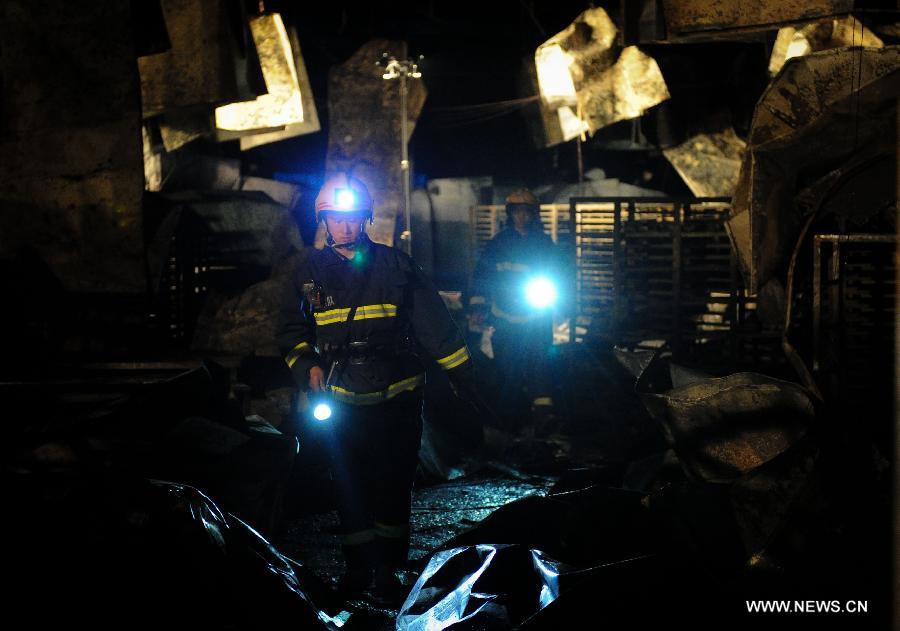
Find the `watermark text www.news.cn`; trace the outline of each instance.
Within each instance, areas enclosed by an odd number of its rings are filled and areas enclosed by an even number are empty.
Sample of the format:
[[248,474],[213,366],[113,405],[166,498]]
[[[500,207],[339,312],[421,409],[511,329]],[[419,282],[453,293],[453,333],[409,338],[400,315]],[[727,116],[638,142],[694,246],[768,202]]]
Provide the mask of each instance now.
[[849,600],[845,601],[837,600],[747,600],[746,605],[748,613],[868,613],[868,600]]

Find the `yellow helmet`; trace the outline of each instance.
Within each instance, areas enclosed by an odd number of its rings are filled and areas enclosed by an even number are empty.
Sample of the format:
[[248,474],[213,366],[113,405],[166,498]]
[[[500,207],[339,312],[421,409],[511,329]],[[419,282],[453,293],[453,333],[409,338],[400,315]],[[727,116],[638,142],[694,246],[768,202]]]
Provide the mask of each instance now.
[[540,204],[539,200],[531,191],[526,188],[518,189],[509,194],[505,200],[507,205],[526,205],[539,206]]
[[514,191],[506,197],[506,210],[508,218],[514,210],[523,208],[529,211],[530,216],[534,219],[539,220],[540,214],[540,203],[537,197],[527,189],[524,188]]
[[371,219],[373,214],[373,201],[365,184],[360,180],[345,173],[339,173],[326,179],[317,196],[315,202],[316,221],[320,219],[325,212],[349,213],[363,213],[367,219]]

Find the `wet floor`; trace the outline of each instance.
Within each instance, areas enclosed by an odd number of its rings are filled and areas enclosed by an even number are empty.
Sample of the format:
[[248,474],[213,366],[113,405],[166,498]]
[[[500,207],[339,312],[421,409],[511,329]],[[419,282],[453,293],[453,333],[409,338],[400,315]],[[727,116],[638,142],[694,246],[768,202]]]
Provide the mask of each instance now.
[[[515,476],[495,470],[486,470],[475,474],[438,484],[415,489],[413,494],[411,528],[410,569],[415,570],[436,549],[457,535],[478,523],[499,507],[528,495],[545,495],[555,480],[549,477]],[[327,582],[334,582],[343,571],[338,530],[338,519],[335,510],[289,520],[283,532],[274,542],[280,551],[299,561]]]

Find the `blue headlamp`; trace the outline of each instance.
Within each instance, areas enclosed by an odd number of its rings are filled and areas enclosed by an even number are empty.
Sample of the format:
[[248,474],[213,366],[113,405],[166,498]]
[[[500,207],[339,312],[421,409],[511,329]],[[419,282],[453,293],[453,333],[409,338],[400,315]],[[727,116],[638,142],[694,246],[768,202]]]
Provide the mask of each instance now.
[[335,188],[335,205],[342,210],[352,210],[356,207],[357,200],[355,192],[349,188]]

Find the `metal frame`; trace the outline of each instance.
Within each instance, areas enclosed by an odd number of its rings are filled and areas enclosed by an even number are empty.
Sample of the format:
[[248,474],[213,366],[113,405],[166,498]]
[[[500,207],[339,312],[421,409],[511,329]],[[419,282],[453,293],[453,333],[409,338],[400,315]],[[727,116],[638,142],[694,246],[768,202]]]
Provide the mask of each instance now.
[[[667,284],[670,296],[666,301],[668,312],[667,321],[644,333],[667,340],[677,352],[689,342],[725,335],[731,335],[731,352],[738,353],[738,341],[733,325],[742,321],[755,300],[745,292],[737,261],[724,227],[724,221],[730,209],[731,198],[589,197],[572,197],[568,204],[545,204],[540,207],[545,230],[557,243],[569,250],[575,277],[576,297],[575,324],[590,325],[590,336],[611,338],[618,343],[637,344],[642,336],[629,328],[629,292],[636,292],[651,305],[651,296],[660,291],[650,287],[650,278],[639,292],[633,288],[635,276],[642,271],[634,258],[642,245],[658,259],[656,268],[645,266],[653,281]],[[502,224],[503,205],[484,205],[471,208],[473,253],[498,232]],[[725,304],[720,323],[697,321],[689,332],[686,319],[692,317],[700,304]],[[720,295],[697,296],[685,287],[698,285],[698,275],[718,276]],[[696,260],[712,242],[719,259],[711,265],[698,266]]]
[[[854,370],[848,365],[854,350],[851,337],[863,333],[857,330],[864,324],[875,328],[878,324],[877,304],[895,311],[895,305],[889,296],[878,291],[876,279],[865,276],[865,265],[850,265],[848,247],[853,245],[892,246],[884,256],[892,261],[898,239],[894,234],[818,234],[813,238],[813,309],[812,318],[813,372],[820,376],[828,392],[854,397],[848,390]],[[891,282],[896,292],[896,264],[890,272],[870,265],[871,270],[876,276],[893,275]],[[854,287],[854,280],[865,283],[864,288]],[[860,362],[870,362],[871,357],[857,358]],[[867,252],[871,255],[874,251],[871,246]],[[896,318],[896,313],[891,312],[891,319]],[[866,384],[859,384],[864,391]],[[855,313],[859,319],[853,321]]]

